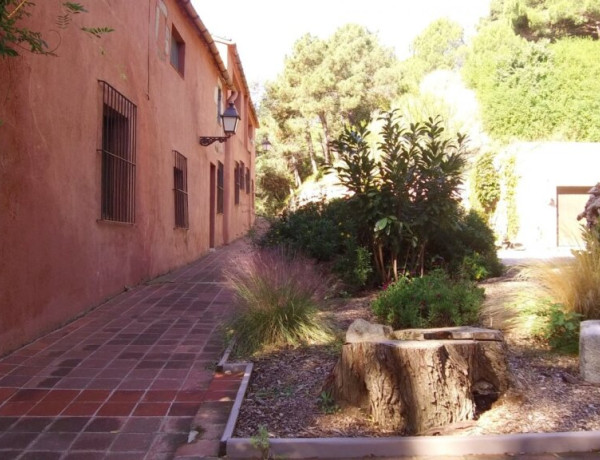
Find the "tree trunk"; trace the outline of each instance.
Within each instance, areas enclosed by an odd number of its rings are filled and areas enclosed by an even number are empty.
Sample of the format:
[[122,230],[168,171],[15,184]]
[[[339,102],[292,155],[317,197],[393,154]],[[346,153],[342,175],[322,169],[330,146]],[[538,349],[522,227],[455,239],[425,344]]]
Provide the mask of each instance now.
[[367,410],[375,423],[385,429],[404,434],[417,434],[432,428],[473,419],[477,413],[488,408],[494,400],[508,388],[509,377],[503,342],[466,340],[390,341],[351,343],[344,345],[341,356],[325,388],[338,403],[347,403]]
[[330,137],[326,117],[324,113],[319,113],[319,118],[322,126],[324,137],[323,145],[324,155],[324,160],[326,165],[331,165]]

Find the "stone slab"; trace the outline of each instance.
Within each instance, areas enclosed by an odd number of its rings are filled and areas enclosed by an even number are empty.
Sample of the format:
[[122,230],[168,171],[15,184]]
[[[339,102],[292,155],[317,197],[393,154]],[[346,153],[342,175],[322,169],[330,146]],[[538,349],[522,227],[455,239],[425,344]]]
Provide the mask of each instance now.
[[435,328],[423,329],[408,329],[393,331],[392,336],[395,340],[464,340],[497,341],[503,341],[503,334],[498,330],[465,326],[458,327]]

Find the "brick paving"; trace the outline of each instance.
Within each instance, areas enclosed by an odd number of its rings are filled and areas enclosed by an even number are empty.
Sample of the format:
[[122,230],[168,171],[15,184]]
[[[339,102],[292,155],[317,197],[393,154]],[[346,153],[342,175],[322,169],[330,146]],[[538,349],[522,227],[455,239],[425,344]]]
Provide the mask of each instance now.
[[[222,268],[250,251],[244,239],[230,245],[216,250],[194,263],[122,293],[75,321],[0,359],[0,456],[1,460],[141,459],[200,458],[204,448],[206,455],[216,455],[220,435],[241,376],[214,374],[214,366],[223,354],[224,342],[220,325],[231,313],[231,295],[222,285]],[[201,435],[192,456],[185,452],[190,429],[199,429]]]

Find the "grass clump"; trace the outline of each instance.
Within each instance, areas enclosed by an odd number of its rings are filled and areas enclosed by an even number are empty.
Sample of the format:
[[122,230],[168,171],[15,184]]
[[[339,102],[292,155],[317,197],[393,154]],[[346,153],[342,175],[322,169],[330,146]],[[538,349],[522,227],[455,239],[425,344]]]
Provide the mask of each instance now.
[[227,282],[234,294],[235,303],[240,309],[230,325],[236,339],[236,351],[241,354],[251,354],[267,348],[331,342],[333,335],[318,310],[318,304],[324,297],[326,284],[323,276],[311,261],[280,249],[262,249],[225,274]]
[[592,231],[584,231],[584,238],[586,249],[573,252],[574,258],[567,262],[545,262],[533,267],[530,275],[539,281],[547,294],[554,302],[562,304],[567,312],[572,312],[580,315],[586,319],[600,319],[600,241]]
[[435,270],[424,276],[417,278],[401,277],[398,281],[393,283],[380,293],[373,303],[372,308],[377,317],[395,329],[410,328],[444,327],[474,324],[478,322],[479,314],[484,297],[484,291],[468,280],[451,280],[446,273],[440,270]]

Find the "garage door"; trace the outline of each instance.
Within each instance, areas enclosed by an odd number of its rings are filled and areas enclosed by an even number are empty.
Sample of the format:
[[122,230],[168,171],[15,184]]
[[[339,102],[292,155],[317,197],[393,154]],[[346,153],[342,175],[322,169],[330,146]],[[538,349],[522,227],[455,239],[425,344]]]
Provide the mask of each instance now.
[[577,221],[576,216],[583,211],[586,203],[589,198],[587,192],[592,186],[566,186],[562,187],[557,187],[557,245],[563,247],[582,247],[581,230],[581,225],[585,224],[585,220]]

